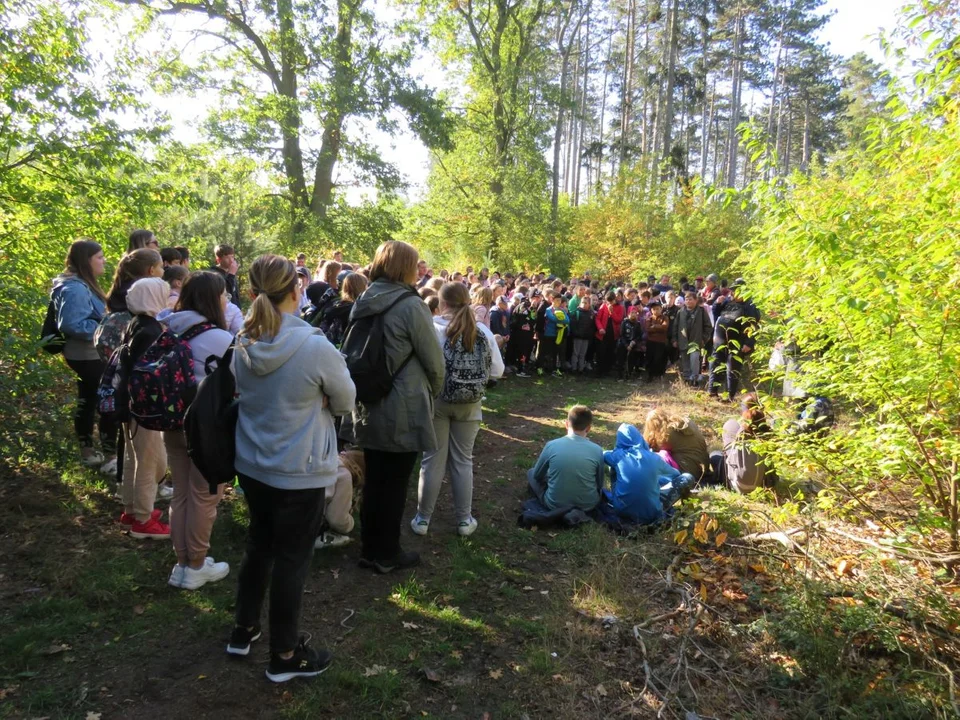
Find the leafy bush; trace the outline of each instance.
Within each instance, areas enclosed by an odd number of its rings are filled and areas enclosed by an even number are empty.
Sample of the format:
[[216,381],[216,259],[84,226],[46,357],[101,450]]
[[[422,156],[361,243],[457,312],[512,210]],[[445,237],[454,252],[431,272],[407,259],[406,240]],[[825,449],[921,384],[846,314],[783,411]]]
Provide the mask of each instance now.
[[[958,494],[960,447],[960,178],[954,170],[960,151],[960,102],[956,90],[960,75],[960,61],[954,53],[932,49],[925,70],[914,79],[921,96],[911,98],[899,87],[892,119],[873,121],[869,149],[842,157],[821,175],[794,175],[786,186],[765,183],[754,187],[760,227],[741,258],[753,279],[752,294],[762,307],[781,309],[785,315],[767,326],[769,345],[779,337],[796,343],[805,359],[801,382],[810,392],[831,397],[849,411],[843,428],[816,442],[780,437],[779,460],[801,471],[819,470],[833,489],[839,488],[866,510],[874,511],[879,494],[911,514],[917,531],[946,530],[953,550],[958,548]],[[916,496],[917,506],[901,503],[906,493]]]

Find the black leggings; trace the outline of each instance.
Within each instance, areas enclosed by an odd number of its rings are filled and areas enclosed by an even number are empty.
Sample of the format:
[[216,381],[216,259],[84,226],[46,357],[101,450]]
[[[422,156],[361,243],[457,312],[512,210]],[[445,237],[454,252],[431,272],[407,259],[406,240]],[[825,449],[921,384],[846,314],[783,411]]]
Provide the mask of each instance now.
[[238,472],[239,483],[245,494],[249,515],[249,524],[245,551],[239,573],[236,613],[236,624],[241,627],[253,627],[260,623],[261,612],[268,586],[270,590],[269,612],[270,648],[273,653],[284,653],[295,649],[298,640],[303,591],[324,509],[324,488],[280,490]]
[[361,512],[362,557],[369,560],[380,561],[391,561],[400,550],[400,527],[410,478],[419,456],[418,452],[390,452],[364,448],[366,469]]
[[[100,360],[73,360],[65,358],[67,365],[77,374],[77,402],[74,412],[74,430],[81,447],[93,448],[93,430],[97,411],[98,399],[97,392],[106,364]],[[107,456],[114,456],[117,451],[118,425],[114,422],[101,418],[99,424],[99,434],[102,451]]]

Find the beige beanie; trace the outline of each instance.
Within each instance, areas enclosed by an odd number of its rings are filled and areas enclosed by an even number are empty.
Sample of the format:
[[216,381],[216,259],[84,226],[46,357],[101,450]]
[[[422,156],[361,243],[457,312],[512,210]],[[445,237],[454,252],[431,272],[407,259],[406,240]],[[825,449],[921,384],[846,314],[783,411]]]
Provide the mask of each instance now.
[[167,307],[167,302],[170,290],[168,283],[159,278],[151,277],[141,279],[134,282],[127,293],[126,300],[128,310],[133,314],[155,317],[160,312]]

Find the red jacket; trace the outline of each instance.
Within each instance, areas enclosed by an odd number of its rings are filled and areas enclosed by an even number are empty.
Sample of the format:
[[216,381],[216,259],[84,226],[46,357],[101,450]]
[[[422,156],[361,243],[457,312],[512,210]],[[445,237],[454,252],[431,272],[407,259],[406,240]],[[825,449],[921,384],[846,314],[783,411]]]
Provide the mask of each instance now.
[[603,340],[605,336],[600,333],[600,330],[606,330],[608,319],[613,319],[613,325],[614,341],[619,341],[620,327],[625,315],[625,311],[622,303],[615,303],[611,309],[608,303],[604,302],[601,306],[596,315],[596,326],[598,331],[595,337],[599,340]]

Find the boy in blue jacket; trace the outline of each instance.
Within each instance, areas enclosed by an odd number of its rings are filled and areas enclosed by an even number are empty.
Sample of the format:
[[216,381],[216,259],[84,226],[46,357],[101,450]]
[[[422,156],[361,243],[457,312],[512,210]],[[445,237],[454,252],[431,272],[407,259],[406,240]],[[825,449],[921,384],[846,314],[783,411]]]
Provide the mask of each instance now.
[[635,426],[622,423],[618,430],[615,450],[604,452],[604,462],[612,468],[611,487],[611,502],[616,513],[622,518],[643,524],[653,524],[665,519],[670,508],[695,481],[692,475],[680,472],[671,466],[658,454],[650,450],[646,440]]

